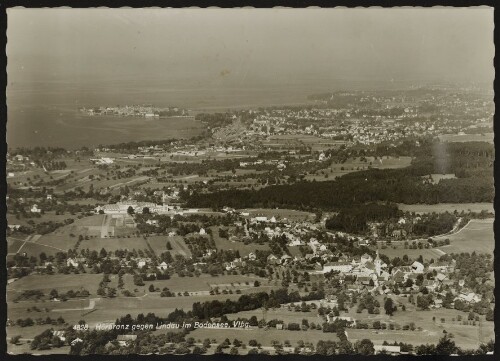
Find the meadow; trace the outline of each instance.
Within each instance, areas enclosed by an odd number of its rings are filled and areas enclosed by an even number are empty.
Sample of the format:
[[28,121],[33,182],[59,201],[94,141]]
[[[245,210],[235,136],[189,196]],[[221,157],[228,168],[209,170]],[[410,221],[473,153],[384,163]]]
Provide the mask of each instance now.
[[411,164],[412,158],[403,156],[401,157],[395,157],[387,156],[376,159],[373,157],[366,157],[366,161],[362,161],[361,158],[349,158],[343,163],[333,163],[329,166],[314,173],[306,175],[305,178],[310,181],[314,180],[319,181],[327,181],[346,174],[371,168],[382,169],[390,169],[405,168]]
[[434,213],[454,212],[455,210],[458,212],[464,211],[465,212],[471,211],[472,212],[480,212],[484,210],[490,213],[494,213],[494,208],[492,203],[450,203],[428,204],[413,204],[409,205],[398,203],[398,208],[403,211],[414,212],[418,214],[429,213]]
[[219,237],[218,234],[213,234],[214,241],[218,250],[229,250],[238,251],[241,257],[247,256],[248,254],[257,250],[269,250],[269,246],[266,244],[261,244],[251,243],[247,245],[240,241],[231,241],[227,239]]
[[183,237],[179,236],[147,236],[147,242],[151,247],[157,255],[167,251],[166,245],[168,241],[173,249],[169,251],[173,257],[177,254],[181,255],[185,257],[191,257],[191,252],[185,242]]
[[495,246],[495,241],[493,229],[493,225],[494,219],[477,220],[473,220],[467,225],[452,235],[439,237],[434,237],[434,239],[439,240],[448,238],[450,241],[450,245],[439,247],[440,250],[447,253],[475,252],[480,253],[493,253]]
[[487,133],[483,134],[463,134],[465,135],[450,134],[440,135],[439,138],[442,142],[464,142],[481,141],[493,143],[494,137],[494,133]]
[[339,340],[335,333],[324,333],[319,330],[294,331],[271,329],[265,330],[255,327],[247,329],[243,328],[219,329],[215,330],[211,329],[197,328],[189,334],[196,339],[204,340],[205,338],[214,339],[219,343],[223,342],[227,337],[231,342],[236,338],[244,343],[248,346],[248,342],[253,339],[265,347],[269,347],[272,346],[272,341],[277,341],[283,344],[286,340],[290,341],[292,347],[297,346],[297,341],[311,342],[315,347],[319,340],[324,340],[339,341]]
[[[421,331],[391,330],[363,330],[349,329],[348,334],[349,341],[353,341],[364,338],[369,338],[376,344],[381,344],[384,340],[390,342],[398,341],[407,342],[414,345],[437,343],[444,330],[454,335],[454,340],[461,348],[477,348],[481,343],[485,343],[494,337],[494,322],[485,321],[485,316],[480,316],[480,321],[475,325],[464,325],[456,319],[460,315],[463,320],[467,319],[468,313],[452,309],[443,308],[417,312],[416,306],[410,303],[407,297],[390,295],[398,306],[398,310],[391,316],[386,315],[381,307],[381,314],[368,314],[366,310],[361,313],[356,313],[356,307],[350,308],[348,312],[342,312],[340,316],[350,316],[371,326],[374,321],[390,324],[399,325],[400,328],[413,322],[416,328],[421,327]],[[377,296],[377,300],[383,305],[384,296]],[[406,306],[406,311],[401,310],[402,305]]]

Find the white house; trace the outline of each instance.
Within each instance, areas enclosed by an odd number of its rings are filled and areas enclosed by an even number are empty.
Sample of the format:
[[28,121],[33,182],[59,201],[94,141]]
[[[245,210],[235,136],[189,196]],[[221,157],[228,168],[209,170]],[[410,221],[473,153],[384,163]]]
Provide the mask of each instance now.
[[68,267],[72,266],[76,268],[79,267],[80,264],[86,260],[83,258],[68,258],[67,261],[67,265]]
[[163,261],[160,265],[157,266],[157,270],[158,269],[162,271],[167,270],[169,267],[167,263]]
[[147,260],[145,259],[139,259],[137,262],[137,266],[140,268],[142,268],[146,266],[147,264]]
[[38,208],[37,204],[34,204],[30,210],[33,213],[40,213],[41,211],[42,210]]
[[117,338],[117,340],[120,346],[124,347],[125,346],[129,343],[130,343],[136,340],[137,339],[137,335],[118,335]]
[[292,257],[291,256],[284,254],[286,255],[283,255],[280,259],[280,263],[284,265],[285,264],[287,264],[291,259],[292,261]]
[[399,355],[401,352],[401,348],[400,346],[380,345],[374,345],[375,354],[378,354],[384,351],[390,354],[391,355]]
[[206,232],[204,228],[201,228],[199,232],[200,235],[206,235]]
[[416,261],[412,263],[411,268],[413,273],[423,273],[425,268],[423,264],[417,261]]

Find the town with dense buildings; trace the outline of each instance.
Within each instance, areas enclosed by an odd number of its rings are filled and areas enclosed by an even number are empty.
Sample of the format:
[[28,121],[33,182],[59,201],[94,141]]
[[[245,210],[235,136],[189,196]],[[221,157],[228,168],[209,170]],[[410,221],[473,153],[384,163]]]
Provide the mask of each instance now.
[[493,197],[493,93],[474,88],[429,86],[393,91],[344,91],[310,95],[306,105],[262,107],[209,113],[151,106],[91,106],[78,110],[90,116],[145,117],[193,116],[206,127],[203,134],[192,138],[145,140],[72,149],[38,147],[7,150],[7,256],[8,350],[12,353],[91,355],[166,354],[291,354],[482,355],[494,352]]

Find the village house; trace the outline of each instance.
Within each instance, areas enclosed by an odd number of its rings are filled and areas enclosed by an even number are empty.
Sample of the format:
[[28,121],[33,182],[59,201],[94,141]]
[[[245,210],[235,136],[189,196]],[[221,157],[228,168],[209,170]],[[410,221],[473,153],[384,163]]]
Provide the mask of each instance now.
[[423,264],[417,261],[414,261],[411,266],[412,272],[417,273],[423,273],[425,268]]
[[31,207],[30,211],[33,213],[40,213],[41,211],[40,207],[39,209],[38,206],[39,205],[35,204]]
[[68,258],[66,262],[68,267],[72,266],[76,268],[78,267],[85,262],[85,258]]
[[137,335],[118,335],[116,341],[117,339],[118,344],[122,347],[126,346],[131,343],[137,339]]
[[401,353],[401,348],[400,346],[380,345],[374,345],[375,353],[376,354],[378,354],[382,352],[388,353],[388,354],[393,356],[400,355]]
[[456,262],[454,259],[451,263],[445,262],[441,262],[431,263],[428,267],[429,271],[433,271],[436,270],[437,272],[446,273],[452,273],[454,270]]
[[157,268],[158,270],[163,271],[167,270],[169,267],[169,265],[164,261],[158,265]]
[[289,263],[292,259],[292,257],[288,255],[284,254],[286,255],[283,255],[280,259],[280,263],[283,265],[285,265]]
[[277,258],[274,254],[270,254],[267,258],[267,263],[271,265],[274,265],[278,263],[278,256]]
[[137,267],[139,268],[143,268],[148,264],[150,260],[146,258],[142,258],[137,260]]

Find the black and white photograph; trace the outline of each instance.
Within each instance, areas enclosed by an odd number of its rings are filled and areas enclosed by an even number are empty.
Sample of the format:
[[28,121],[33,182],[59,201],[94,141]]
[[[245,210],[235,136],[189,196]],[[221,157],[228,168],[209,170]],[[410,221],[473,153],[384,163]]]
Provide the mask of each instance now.
[[11,7],[6,9],[6,214],[6,352],[11,355],[186,355],[272,355],[332,356],[337,355],[459,355],[493,355],[495,346],[494,188],[494,8],[489,6],[443,7],[288,8],[35,8]]

